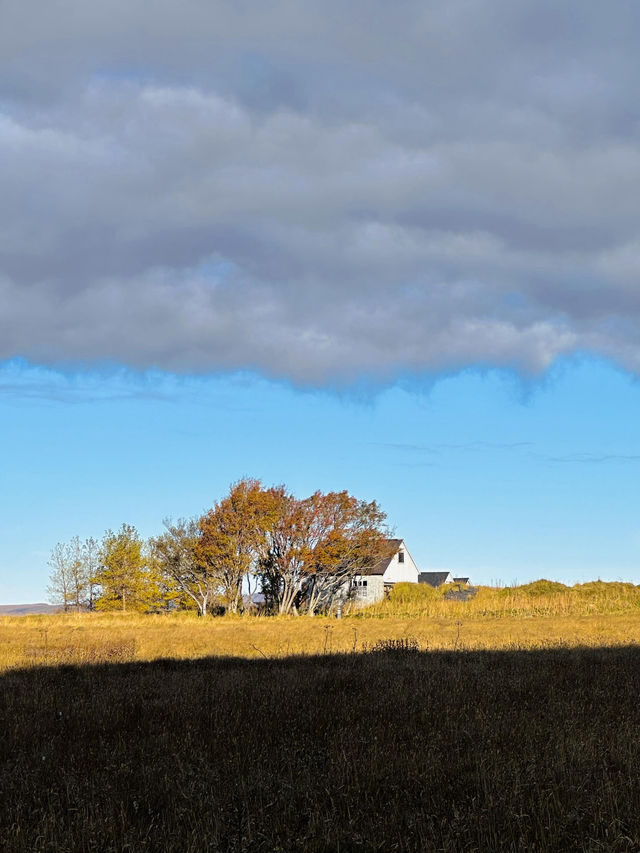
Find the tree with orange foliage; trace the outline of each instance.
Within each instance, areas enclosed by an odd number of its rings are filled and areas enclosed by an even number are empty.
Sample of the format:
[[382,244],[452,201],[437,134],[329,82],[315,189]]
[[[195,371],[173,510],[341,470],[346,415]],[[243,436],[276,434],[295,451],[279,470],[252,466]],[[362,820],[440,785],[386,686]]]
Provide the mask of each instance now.
[[378,561],[382,555],[388,534],[385,524],[386,516],[375,501],[369,502],[358,500],[345,491],[325,494],[317,492],[308,499],[311,506],[312,520],[310,531],[310,546],[305,589],[305,602],[307,613],[313,616],[319,607],[329,607],[337,595],[347,596],[355,576],[364,572]]
[[353,577],[375,563],[382,551],[387,533],[384,522],[386,517],[376,502],[359,501],[345,491],[325,494],[318,491],[306,499],[298,500],[282,489],[271,491],[274,504],[273,523],[266,528],[263,543],[264,552],[260,563],[264,593],[281,614],[291,613],[303,608],[312,616],[320,607],[329,608],[337,594],[348,595]]
[[243,582],[249,582],[260,555],[266,528],[273,524],[275,504],[270,490],[264,489],[258,479],[245,478],[231,485],[228,496],[215,504],[213,508],[198,520],[200,534],[196,548],[196,558],[200,565],[209,568],[219,581],[226,606],[231,613],[242,611],[242,600]]

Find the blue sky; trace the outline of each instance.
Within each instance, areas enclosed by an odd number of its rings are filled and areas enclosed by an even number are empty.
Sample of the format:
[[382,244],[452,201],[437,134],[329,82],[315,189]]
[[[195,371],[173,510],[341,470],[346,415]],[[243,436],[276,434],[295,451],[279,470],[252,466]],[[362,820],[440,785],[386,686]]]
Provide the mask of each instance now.
[[0,437],[3,449],[3,496],[0,567],[0,602],[43,599],[48,575],[46,562],[52,546],[75,535],[100,537],[106,528],[132,523],[146,536],[160,532],[163,517],[197,515],[224,494],[230,482],[244,475],[261,477],[266,484],[284,482],[301,497],[317,489],[348,489],[359,497],[378,500],[422,568],[450,568],[483,583],[524,581],[543,576],[573,582],[596,578],[640,581],[640,525],[636,500],[640,460],[640,385],[628,375],[602,361],[584,357],[557,365],[542,381],[525,383],[511,372],[471,370],[430,382],[405,379],[384,390],[348,393],[296,390],[290,385],[246,375],[189,378],[111,371],[62,374],[14,361],[0,370]]
[[145,536],[159,532],[163,516],[198,514],[244,474],[287,484],[298,494],[340,488],[379,501],[423,568],[449,567],[484,582],[531,579],[640,578],[637,506],[640,343],[640,116],[638,109],[640,5],[623,0],[349,0],[279,0],[250,4],[221,0],[57,0],[34,9],[22,0],[0,2],[0,429],[1,433],[0,602],[44,597],[49,549],[72,536],[101,536],[105,528],[133,522]]

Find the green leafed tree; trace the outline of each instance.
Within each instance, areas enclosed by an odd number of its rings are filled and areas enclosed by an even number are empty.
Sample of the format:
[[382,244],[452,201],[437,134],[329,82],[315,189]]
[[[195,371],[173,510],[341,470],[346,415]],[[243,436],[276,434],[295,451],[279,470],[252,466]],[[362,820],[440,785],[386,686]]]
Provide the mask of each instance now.
[[98,570],[94,579],[101,591],[95,603],[96,610],[147,611],[161,609],[161,597],[154,572],[150,569],[144,553],[143,543],[135,527],[124,523],[118,531],[107,530],[101,543],[98,556]]
[[175,522],[165,518],[165,533],[150,540],[150,553],[160,579],[169,608],[175,608],[192,606],[197,608],[199,615],[206,616],[212,604],[217,598],[220,586],[218,577],[207,564],[198,560],[197,548],[200,537],[200,531],[197,521],[180,519]]

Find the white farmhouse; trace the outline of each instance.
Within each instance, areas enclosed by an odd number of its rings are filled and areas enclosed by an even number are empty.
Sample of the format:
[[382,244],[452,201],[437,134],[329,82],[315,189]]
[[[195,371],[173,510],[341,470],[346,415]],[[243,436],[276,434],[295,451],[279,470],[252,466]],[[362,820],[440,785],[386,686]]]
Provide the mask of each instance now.
[[364,574],[355,577],[353,583],[356,603],[362,605],[376,602],[384,597],[385,591],[389,591],[394,584],[402,582],[418,583],[420,574],[416,564],[402,539],[387,539],[388,553]]

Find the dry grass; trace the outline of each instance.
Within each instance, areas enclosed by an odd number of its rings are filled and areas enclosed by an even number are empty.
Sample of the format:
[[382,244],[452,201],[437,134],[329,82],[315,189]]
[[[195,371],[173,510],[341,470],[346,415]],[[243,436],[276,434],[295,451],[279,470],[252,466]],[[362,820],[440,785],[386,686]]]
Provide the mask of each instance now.
[[119,853],[147,850],[162,853],[297,851],[510,851],[636,851],[640,849],[640,615],[634,586],[569,590],[540,584],[525,590],[483,590],[470,602],[445,602],[441,591],[399,587],[392,598],[365,612],[342,618],[148,616],[115,614],[70,614],[0,618],[0,849],[18,853]]
[[471,619],[553,616],[574,617],[595,615],[626,614],[640,613],[640,587],[629,583],[597,581],[568,587],[560,583],[546,580],[540,580],[526,585],[502,588],[478,587],[475,596],[467,601],[450,601],[444,596],[454,588],[446,584],[436,590],[426,585],[397,584],[390,596],[378,604],[362,610],[361,618],[377,618],[390,616]]
[[368,851],[479,853],[634,851],[640,850],[640,648],[423,653],[409,643],[386,643],[375,653],[262,660],[223,659],[30,668],[4,673],[0,693],[0,849],[9,853],[197,853],[221,851],[240,853]]
[[202,620],[193,615],[65,614],[18,617],[0,617],[0,671],[12,668],[70,663],[149,661],[161,658],[190,659],[211,656],[254,658],[360,651],[384,639],[415,638],[421,650],[537,649],[558,646],[609,646],[634,644],[640,640],[640,611],[547,613],[545,609],[514,612],[484,608],[482,591],[473,602],[446,602],[440,596],[426,602],[391,600],[368,611],[339,620],[321,617],[221,617]]

